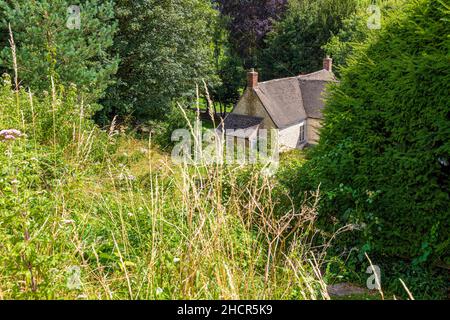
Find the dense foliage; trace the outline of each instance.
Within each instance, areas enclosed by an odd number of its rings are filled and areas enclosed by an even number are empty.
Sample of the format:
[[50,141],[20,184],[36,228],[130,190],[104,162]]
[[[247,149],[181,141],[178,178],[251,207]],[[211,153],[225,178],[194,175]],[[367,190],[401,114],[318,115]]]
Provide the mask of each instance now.
[[[441,0],[93,0],[74,1],[80,6],[80,20],[73,20],[76,9],[66,0],[48,1],[0,0],[0,73],[7,72],[0,84],[0,298],[185,299],[328,299],[327,285],[345,281],[367,283],[367,254],[381,269],[383,290],[408,298],[398,278],[404,279],[416,298],[443,298],[446,294],[449,276],[440,270],[449,266],[450,170],[449,39],[450,10],[447,1]],[[238,100],[246,84],[246,68],[257,67],[263,80],[320,70],[325,53],[332,55],[340,83],[330,85],[319,146],[304,151],[298,150],[282,155],[278,173],[274,178],[262,175],[260,166],[191,164],[178,166],[169,158],[173,130],[192,127],[196,113],[182,106],[198,107],[224,115]],[[377,4],[381,10],[380,28],[369,29],[367,24],[376,10],[370,5]],[[93,122],[94,114],[103,131]],[[10,38],[9,23],[15,40]]]
[[273,23],[281,17],[285,9],[288,1],[286,0],[214,0],[223,16],[229,17],[227,25],[230,32],[230,41],[234,50],[243,61],[245,68],[255,67],[257,54],[264,44],[263,40],[272,27]]
[[209,81],[213,76],[213,52],[211,44],[215,21],[216,13],[209,2],[204,0],[177,0],[127,1],[117,0],[115,6],[117,18],[119,22],[119,32],[116,37],[113,52],[121,57],[121,61],[117,75],[118,79],[117,85],[110,88],[107,96],[103,103],[105,107],[104,115],[132,115],[137,119],[164,118],[165,112],[169,109],[174,98],[188,98],[194,96],[196,83],[201,85],[203,79]]
[[[316,188],[319,183],[324,194],[321,211],[323,226],[329,229],[351,224],[358,230],[343,238],[343,245],[349,250],[355,246],[360,254],[366,252],[378,258],[401,258],[411,261],[410,268],[433,264],[449,264],[450,178],[450,109],[448,97],[450,90],[450,79],[448,54],[450,47],[449,8],[442,1],[430,0],[416,0],[391,14],[386,25],[380,31],[379,35],[362,47],[356,48],[354,54],[347,60],[348,66],[343,68],[340,84],[332,88],[325,112],[325,124],[321,132],[320,144],[314,152],[312,160],[301,168],[296,184],[291,185],[295,193],[311,188]],[[425,278],[425,272],[416,276]]]
[[17,49],[17,61],[19,68],[20,79],[23,86],[30,86],[37,91],[46,90],[50,85],[50,75],[57,82],[67,85],[73,83],[85,92],[86,100],[95,101],[102,96],[107,87],[111,82],[111,77],[117,70],[118,59],[107,52],[113,43],[113,36],[117,29],[114,18],[113,1],[86,0],[80,2],[80,17],[79,24],[73,20],[74,12],[70,8],[72,1],[64,0],[41,1],[13,0],[0,0],[0,30],[2,34],[0,41],[0,70],[12,72],[13,66],[9,41],[8,23],[13,31]]
[[289,4],[287,11],[284,18],[275,24],[272,32],[268,34],[266,42],[266,48],[259,52],[259,56],[258,65],[265,79],[269,79],[297,75],[302,72],[306,73],[319,70],[322,66],[322,59],[325,55],[322,46],[326,44],[332,35],[338,32],[342,26],[343,21],[356,10],[359,1],[355,0],[316,0],[312,1],[292,0]]
[[[405,3],[405,0],[377,0],[376,6],[369,6],[370,1],[361,1],[361,4],[356,11],[342,21],[342,26],[338,32],[331,37],[327,44],[324,45],[323,48],[327,54],[333,57],[334,72],[339,76],[340,67],[345,65],[347,60],[360,43],[362,45],[372,36],[376,36],[381,28],[385,25],[384,19],[388,16],[390,11],[398,8]],[[372,27],[368,28],[368,23]]]
[[230,42],[230,33],[227,27],[227,20],[223,15],[218,15],[214,31],[213,41],[214,53],[214,62],[215,72],[220,79],[221,80],[212,87],[210,87],[213,100],[214,103],[219,104],[215,109],[223,114],[227,106],[234,105],[239,100],[242,90],[246,84],[246,71],[241,57],[235,51],[232,44]]

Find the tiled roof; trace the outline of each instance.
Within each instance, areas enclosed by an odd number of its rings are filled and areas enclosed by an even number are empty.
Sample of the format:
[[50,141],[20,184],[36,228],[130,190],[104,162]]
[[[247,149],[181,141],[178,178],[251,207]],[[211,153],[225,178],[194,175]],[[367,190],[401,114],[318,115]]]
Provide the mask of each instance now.
[[303,105],[302,95],[299,84],[299,81],[297,77],[292,78],[281,79],[260,83],[258,85],[254,90],[275,124],[280,128],[289,126],[307,117]]
[[[231,113],[224,119],[224,125],[227,135],[245,138],[248,138],[254,135],[258,129],[260,124],[263,120],[263,118]],[[222,125],[217,129],[222,130]],[[230,132],[230,130],[235,130],[234,132]]]
[[324,106],[324,98],[323,94],[327,83],[337,81],[333,73],[326,70],[321,70],[310,74],[287,78],[273,80],[259,83],[258,86],[253,89],[259,98],[275,124],[280,128],[288,127],[308,117],[322,119],[322,110]]

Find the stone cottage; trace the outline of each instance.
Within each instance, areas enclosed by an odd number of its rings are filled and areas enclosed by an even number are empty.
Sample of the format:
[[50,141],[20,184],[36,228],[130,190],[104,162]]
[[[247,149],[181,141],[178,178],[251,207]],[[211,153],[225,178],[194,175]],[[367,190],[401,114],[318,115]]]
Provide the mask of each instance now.
[[224,120],[224,125],[227,135],[243,138],[250,140],[256,138],[258,129],[279,129],[279,146],[283,149],[301,148],[317,143],[319,137],[318,132],[323,118],[322,111],[324,104],[324,90],[328,83],[337,81],[332,71],[332,59],[328,57],[323,60],[323,69],[313,73],[263,82],[258,82],[258,73],[252,70],[248,73],[247,89],[232,111]]

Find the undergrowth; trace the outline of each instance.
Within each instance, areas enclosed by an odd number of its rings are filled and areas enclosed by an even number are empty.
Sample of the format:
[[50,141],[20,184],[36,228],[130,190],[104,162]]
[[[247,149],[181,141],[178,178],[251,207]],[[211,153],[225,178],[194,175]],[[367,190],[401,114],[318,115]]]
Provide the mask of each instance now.
[[[313,248],[312,243],[316,213],[314,206],[298,205],[284,206],[281,213],[277,197],[282,191],[272,179],[260,175],[257,168],[246,172],[246,180],[239,179],[243,169],[233,166],[200,164],[195,166],[175,165],[149,141],[139,140],[120,132],[112,122],[110,129],[102,132],[90,120],[90,106],[83,104],[82,94],[75,89],[52,86],[49,92],[35,95],[22,89],[14,89],[9,78],[5,76],[0,91],[0,129],[20,129],[20,136],[0,141],[0,299],[302,299],[322,299],[328,297],[320,269],[325,257],[323,247]],[[319,194],[307,195],[317,199]]]

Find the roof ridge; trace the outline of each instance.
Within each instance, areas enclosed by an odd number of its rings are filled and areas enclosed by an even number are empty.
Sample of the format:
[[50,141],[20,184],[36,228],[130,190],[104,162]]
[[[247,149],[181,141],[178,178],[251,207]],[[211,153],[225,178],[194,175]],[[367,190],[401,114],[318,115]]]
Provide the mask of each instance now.
[[303,75],[301,75],[297,78],[301,81],[320,81],[333,82],[337,81],[336,75],[331,71],[325,70],[327,69],[323,69],[309,74]]
[[325,69],[320,69],[322,70],[319,70],[305,74],[302,74],[297,77],[306,76],[307,76],[319,73],[320,72],[324,71],[332,73],[332,72],[329,71]]
[[293,77],[289,77],[281,78],[273,79],[261,82],[258,83],[260,84],[266,84],[279,81],[286,80],[297,79],[298,77],[299,76],[295,76]]
[[332,81],[324,79],[304,79],[300,78],[297,80],[302,81],[308,81],[312,82],[314,81],[327,82],[332,82]]
[[[295,76],[279,78],[277,78],[261,82],[258,83],[261,84],[265,84],[269,83],[274,82],[285,80],[296,79],[303,79],[313,75],[315,75],[325,71],[325,72],[329,73],[334,76],[335,76],[333,72],[325,69],[321,69],[310,73],[297,75]],[[318,79],[314,79],[311,81],[316,80]],[[322,81],[320,80],[319,80],[317,81]]]

